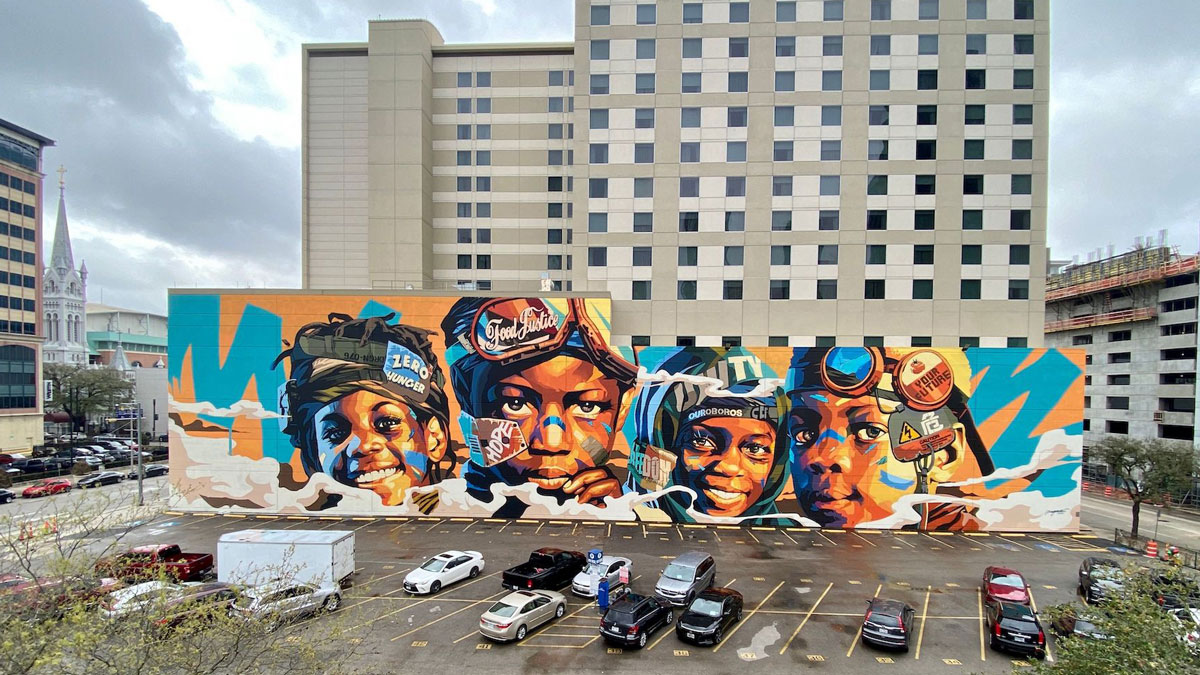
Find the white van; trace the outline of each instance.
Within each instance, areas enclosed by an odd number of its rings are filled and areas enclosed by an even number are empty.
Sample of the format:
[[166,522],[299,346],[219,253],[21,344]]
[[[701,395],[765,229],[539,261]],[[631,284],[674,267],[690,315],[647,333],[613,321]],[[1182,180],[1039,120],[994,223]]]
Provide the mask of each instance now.
[[217,556],[218,581],[226,583],[255,586],[281,579],[319,585],[346,585],[355,568],[353,531],[329,530],[274,530],[252,529],[222,534],[218,541]]

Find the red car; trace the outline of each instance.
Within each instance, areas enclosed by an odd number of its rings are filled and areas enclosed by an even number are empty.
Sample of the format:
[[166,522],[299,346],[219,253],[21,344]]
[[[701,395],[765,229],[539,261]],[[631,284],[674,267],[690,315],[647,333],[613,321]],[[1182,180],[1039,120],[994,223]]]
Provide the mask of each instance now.
[[153,578],[163,575],[182,581],[191,581],[198,580],[209,574],[215,565],[212,554],[183,552],[178,544],[152,545],[135,547],[124,553],[98,561],[95,567],[98,572],[104,575],[118,578]]
[[42,480],[27,487],[22,492],[22,497],[29,498],[57,494],[67,492],[72,489],[72,485],[69,480],[61,478],[51,478]]
[[1012,569],[998,566],[990,566],[985,569],[982,580],[982,588],[984,595],[984,601],[989,603],[1004,602],[1026,605],[1030,605],[1030,597],[1028,584],[1020,573]]

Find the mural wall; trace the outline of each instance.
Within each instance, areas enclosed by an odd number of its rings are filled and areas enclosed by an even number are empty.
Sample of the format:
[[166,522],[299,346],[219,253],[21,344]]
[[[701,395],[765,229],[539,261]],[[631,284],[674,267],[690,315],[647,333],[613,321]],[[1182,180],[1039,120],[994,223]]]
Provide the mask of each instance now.
[[1075,531],[1078,527],[1084,356],[1081,350],[1029,349],[616,347],[610,341],[611,302],[605,298],[505,298],[178,291],[170,295],[169,362],[171,478],[176,508],[318,515],[345,514],[532,517],[946,530]]

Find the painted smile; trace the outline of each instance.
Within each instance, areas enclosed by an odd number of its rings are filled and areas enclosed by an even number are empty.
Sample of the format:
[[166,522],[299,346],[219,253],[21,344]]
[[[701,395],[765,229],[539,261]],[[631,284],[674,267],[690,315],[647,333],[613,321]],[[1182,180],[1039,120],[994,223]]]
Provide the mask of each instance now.
[[547,468],[542,468],[527,474],[528,480],[537,484],[538,486],[546,489],[555,490],[562,488],[571,478],[571,474],[561,469]]
[[382,480],[395,474],[398,467],[390,467],[388,468],[380,469],[366,472],[361,474],[355,478],[356,484],[361,485]]

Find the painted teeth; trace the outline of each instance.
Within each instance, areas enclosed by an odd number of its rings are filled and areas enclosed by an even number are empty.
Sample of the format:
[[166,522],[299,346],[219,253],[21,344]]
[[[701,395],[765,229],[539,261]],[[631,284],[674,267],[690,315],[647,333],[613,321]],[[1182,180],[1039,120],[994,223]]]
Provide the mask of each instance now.
[[368,472],[357,477],[356,482],[360,484],[372,482],[388,477],[396,473],[396,467],[382,469]]
[[730,492],[713,488],[709,488],[709,491],[715,495],[723,499],[733,499],[741,496],[741,493],[734,492]]

